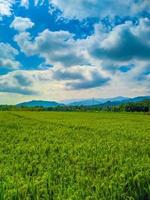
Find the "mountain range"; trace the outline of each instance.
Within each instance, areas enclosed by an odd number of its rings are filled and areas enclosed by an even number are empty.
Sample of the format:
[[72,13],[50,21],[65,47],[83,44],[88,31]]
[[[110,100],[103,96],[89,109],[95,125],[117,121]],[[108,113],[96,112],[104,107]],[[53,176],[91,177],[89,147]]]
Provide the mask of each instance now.
[[134,102],[138,102],[142,101],[146,99],[150,99],[150,96],[140,96],[132,98],[119,96],[118,97],[110,98],[96,98],[80,100],[72,101],[61,103],[54,101],[50,101],[34,100],[26,102],[23,102],[16,105],[16,106],[21,107],[48,107],[65,106],[93,106],[97,105],[104,106],[110,106],[119,105],[125,103]]

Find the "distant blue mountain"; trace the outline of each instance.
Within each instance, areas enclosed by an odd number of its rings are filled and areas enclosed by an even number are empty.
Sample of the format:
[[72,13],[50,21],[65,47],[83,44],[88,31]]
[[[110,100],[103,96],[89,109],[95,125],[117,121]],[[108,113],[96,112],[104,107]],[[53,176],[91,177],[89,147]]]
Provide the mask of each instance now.
[[116,102],[117,101],[118,102],[127,101],[131,98],[119,96],[118,97],[110,98],[105,99],[105,103],[107,101]]
[[88,106],[97,105],[101,103],[100,101],[93,99],[86,99],[88,100],[77,101],[67,104],[70,106]]
[[150,99],[150,96],[137,96],[139,97],[130,98],[126,100],[121,101],[123,102],[140,102],[147,99]]
[[110,106],[117,106],[122,104],[122,102],[120,101],[108,101],[106,102],[98,105],[102,107],[108,106],[112,107]]
[[75,106],[88,106],[103,105],[101,104],[113,106],[114,105],[119,105],[125,103],[134,102],[138,102],[142,101],[146,99],[150,99],[150,96],[142,96],[131,98],[119,96],[118,97],[108,98],[101,98],[91,99],[87,99],[79,101],[72,102],[66,105]]
[[46,101],[36,100],[32,100],[34,101],[25,102],[17,104],[18,107],[53,107],[65,105],[54,101]]
[[[123,99],[122,98],[122,102],[120,99],[120,101],[116,101],[114,100],[115,98],[114,99],[113,97],[113,101],[108,101],[104,103],[100,104],[100,106],[115,106],[127,103],[134,103],[141,102],[147,99],[150,99],[150,96],[142,96],[140,97],[131,98]],[[118,100],[118,98],[115,99],[117,99]]]
[[127,97],[117,96],[119,97],[109,98],[99,98],[93,99],[95,98],[91,99],[87,99],[79,101],[75,101],[68,104],[68,105],[73,106],[88,106],[97,105],[105,103],[109,101],[113,102],[115,101],[119,102],[130,99]]

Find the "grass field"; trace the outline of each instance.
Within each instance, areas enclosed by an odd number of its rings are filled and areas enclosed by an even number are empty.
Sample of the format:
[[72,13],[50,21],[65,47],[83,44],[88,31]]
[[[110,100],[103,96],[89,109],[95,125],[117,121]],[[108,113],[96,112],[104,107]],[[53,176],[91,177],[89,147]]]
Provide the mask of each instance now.
[[20,200],[32,199],[39,200],[43,199],[76,200],[138,200],[150,200],[150,115],[126,113],[89,113],[33,112],[0,112],[0,200],[7,199]]

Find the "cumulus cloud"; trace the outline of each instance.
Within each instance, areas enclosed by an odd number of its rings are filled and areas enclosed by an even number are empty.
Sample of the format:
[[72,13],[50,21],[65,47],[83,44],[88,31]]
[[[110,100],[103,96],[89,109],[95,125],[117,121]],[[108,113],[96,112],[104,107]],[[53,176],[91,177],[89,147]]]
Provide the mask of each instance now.
[[82,80],[80,80],[76,82],[71,82],[66,84],[70,90],[71,89],[80,90],[93,88],[105,86],[105,85],[109,83],[107,82],[111,79],[110,78],[106,78],[101,75],[100,73],[95,72],[94,71],[91,75],[90,79],[86,78],[85,78]]
[[72,80],[70,81],[76,80],[80,80],[84,79],[84,78],[83,74],[79,71],[74,71],[72,67],[71,69],[68,70],[64,69],[57,69],[54,71],[53,72],[53,76],[54,80],[62,81],[63,79],[63,81],[66,80]]
[[[124,24],[119,25],[113,28],[113,30],[106,34],[104,39],[100,41],[95,41],[92,45],[91,50],[90,48],[91,55],[98,59],[109,59],[112,61],[128,61],[134,59],[145,60],[149,60],[150,58],[150,26],[148,27],[144,24],[150,22],[150,20],[146,19],[142,19],[139,24],[137,27],[137,25],[133,25],[131,22],[127,22]],[[147,36],[147,40],[143,39]]]
[[25,95],[36,95],[37,93],[36,91],[31,89],[31,87],[33,84],[33,78],[30,74],[26,73],[22,74],[24,72],[20,71],[14,71],[16,72],[11,72],[6,75],[4,75],[0,76],[0,92],[7,93],[13,93]]
[[[140,61],[134,61],[134,64],[135,66],[125,73],[118,71],[117,72],[114,76],[114,79],[117,83],[118,81],[120,85],[124,85],[124,86],[126,89],[124,91],[126,90],[130,92],[135,92],[135,94],[139,92],[142,94],[143,92],[147,94],[150,94],[150,62]],[[127,88],[128,86],[128,90]]]
[[71,89],[76,90],[80,90],[87,89],[104,86],[105,85],[109,83],[110,78],[107,77],[99,68],[92,66],[79,66],[74,66],[70,68],[56,69],[58,70],[53,69],[53,79],[56,80],[64,82],[64,84],[65,88],[71,90]]
[[[95,30],[95,34],[90,37],[87,38],[85,44],[89,44],[87,46],[88,52],[93,63],[97,64],[97,65],[101,66],[102,69],[109,72],[110,76],[115,73],[119,71],[123,73],[129,71],[127,72],[132,73],[131,69],[136,68],[137,68],[138,64],[138,62],[144,62],[148,64],[150,59],[150,20],[146,18],[141,18],[138,24],[135,24],[130,21],[126,22],[123,24],[115,26],[113,29],[108,32],[104,31],[101,24],[96,25]],[[143,72],[147,68],[142,68]]]
[[84,54],[85,52],[77,43],[73,38],[72,34],[66,31],[57,31],[53,32],[47,29],[42,32],[36,37],[35,37],[33,41],[32,40],[29,33],[25,32],[19,34],[15,36],[15,40],[19,46],[22,52],[29,56],[32,55],[38,55],[43,58],[45,59],[46,64],[51,64],[55,63],[60,64],[66,67],[74,65],[84,65],[88,63],[87,59],[86,59]]
[[31,77],[24,74],[19,73],[15,73],[13,77],[19,85],[24,86],[32,86],[33,82],[32,78]]
[[135,61],[135,67],[131,69],[131,71],[132,72],[128,73],[128,76],[130,80],[134,80],[134,82],[138,84],[141,83],[139,84],[144,84],[148,86],[150,92],[149,83],[150,85],[150,62],[140,61],[136,62],[138,61]]
[[20,65],[20,63],[19,62],[15,60],[15,58],[18,54],[19,53],[18,50],[17,50],[10,45],[11,44],[0,43],[0,67],[10,68],[11,69],[15,69],[19,67]]
[[13,28],[18,31],[22,32],[28,29],[33,27],[34,25],[34,24],[29,18],[15,17],[15,18],[11,24],[10,27]]
[[67,17],[72,18],[83,19],[87,17],[102,17],[109,16],[122,15],[120,16],[134,15],[139,13],[146,9],[147,10],[149,10],[150,8],[149,0],[137,0],[139,1],[131,0],[125,0],[127,1],[119,0],[116,1],[112,0],[102,0],[104,1],[96,0],[75,0],[77,1],[71,0],[64,0],[66,1],[58,0],[50,0],[51,3],[62,11],[64,16]]

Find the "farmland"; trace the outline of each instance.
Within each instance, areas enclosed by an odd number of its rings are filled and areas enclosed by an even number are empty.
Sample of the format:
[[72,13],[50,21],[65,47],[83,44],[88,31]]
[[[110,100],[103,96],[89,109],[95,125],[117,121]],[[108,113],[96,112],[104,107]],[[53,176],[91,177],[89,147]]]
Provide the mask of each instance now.
[[71,200],[100,200],[146,200],[150,199],[150,115],[133,113],[83,112],[31,112],[13,111],[11,112],[0,112],[0,200],[23,199],[31,199],[38,200],[42,199]]

